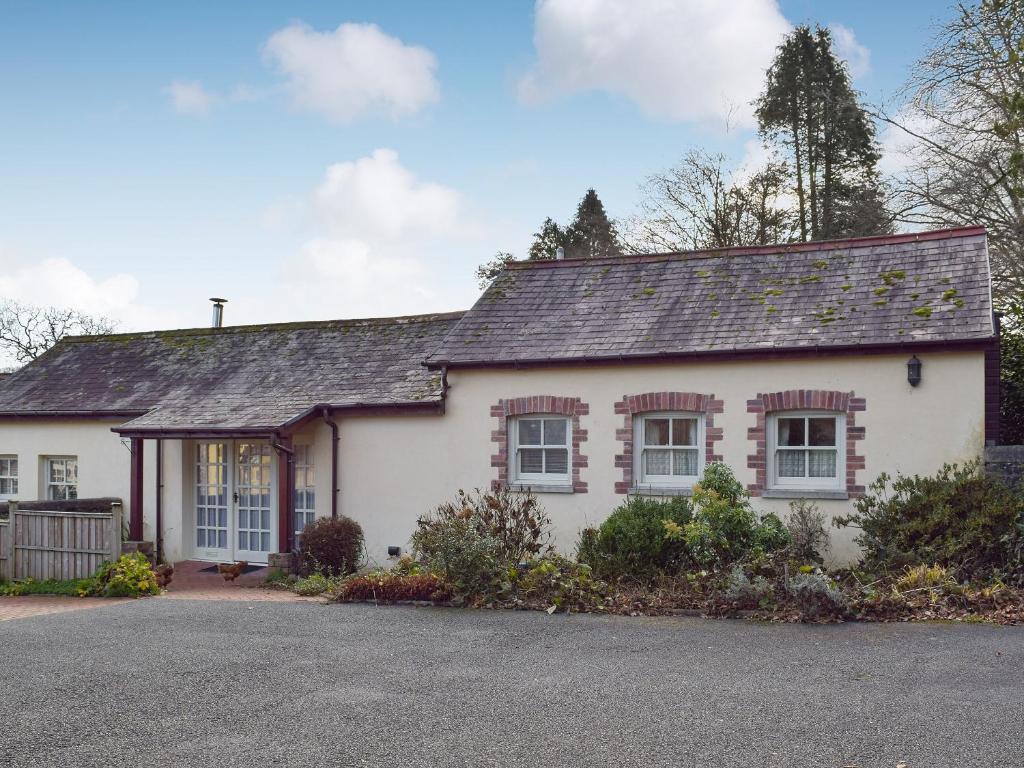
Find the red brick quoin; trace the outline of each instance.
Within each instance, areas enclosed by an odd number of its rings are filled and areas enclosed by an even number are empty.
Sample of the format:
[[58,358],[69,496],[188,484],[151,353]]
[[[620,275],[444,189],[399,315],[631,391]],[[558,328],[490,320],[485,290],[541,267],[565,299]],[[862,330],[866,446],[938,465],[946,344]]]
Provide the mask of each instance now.
[[621,401],[615,403],[614,412],[624,416],[623,427],[616,430],[616,439],[623,443],[622,453],[615,456],[615,465],[622,470],[622,480],[615,483],[615,493],[627,494],[633,486],[633,420],[634,415],[647,412],[676,411],[705,414],[705,451],[707,463],[722,460],[722,456],[715,453],[714,443],[721,440],[723,436],[722,428],[714,426],[714,414],[723,412],[723,401],[715,399],[715,395],[689,392],[656,392],[636,395],[625,395]]
[[747,486],[752,496],[759,496],[767,486],[766,435],[766,414],[777,411],[796,410],[818,410],[846,413],[846,491],[852,497],[863,496],[866,487],[857,484],[856,471],[865,469],[865,457],[856,454],[856,444],[865,437],[865,428],[855,424],[856,413],[866,409],[866,399],[853,396],[853,392],[818,390],[790,390],[776,393],[759,393],[756,398],[747,401],[747,412],[756,414],[756,426],[748,428],[748,439],[755,442],[756,452],[748,456],[747,466],[756,471],[756,482]]
[[572,430],[571,445],[572,488],[575,493],[587,493],[588,484],[580,479],[580,469],[588,466],[587,456],[581,454],[581,444],[587,440],[587,430],[581,429],[579,417],[589,415],[589,405],[578,398],[543,395],[498,400],[497,404],[491,406],[490,415],[498,420],[497,428],[491,432],[491,441],[497,445],[497,452],[491,456],[491,466],[497,469],[498,478],[492,481],[492,488],[502,487],[509,483],[508,469],[509,465],[507,421],[509,417],[536,414],[550,414],[570,417]]

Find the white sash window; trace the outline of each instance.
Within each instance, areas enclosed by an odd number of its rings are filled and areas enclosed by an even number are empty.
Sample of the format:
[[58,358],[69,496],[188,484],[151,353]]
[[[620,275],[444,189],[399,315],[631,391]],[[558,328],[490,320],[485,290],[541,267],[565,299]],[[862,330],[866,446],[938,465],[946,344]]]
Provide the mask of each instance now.
[[839,490],[845,487],[845,415],[833,412],[782,412],[771,415],[769,422],[769,468],[772,487],[782,489]]
[[683,489],[692,487],[700,477],[704,467],[704,414],[680,413],[653,413],[637,416],[634,421],[634,460],[636,464],[634,474],[638,488],[668,488]]
[[561,416],[538,415],[517,417],[510,421],[510,449],[511,476],[515,482],[528,485],[571,486],[570,467],[570,444],[571,428],[569,419]]

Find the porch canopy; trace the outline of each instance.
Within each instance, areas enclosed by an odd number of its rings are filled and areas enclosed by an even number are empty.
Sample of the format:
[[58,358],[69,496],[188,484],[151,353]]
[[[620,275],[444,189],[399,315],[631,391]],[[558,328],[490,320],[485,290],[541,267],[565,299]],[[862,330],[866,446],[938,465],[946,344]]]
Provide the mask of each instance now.
[[339,410],[379,413],[444,410],[444,377],[423,367],[423,361],[461,317],[461,312],[402,317],[209,328],[66,338],[31,364],[12,375],[0,390],[0,418],[110,418],[119,421],[112,430],[131,441],[130,537],[142,539],[144,439],[267,439],[278,454],[279,549],[291,548],[294,470],[291,441],[293,432],[313,419],[328,419]]

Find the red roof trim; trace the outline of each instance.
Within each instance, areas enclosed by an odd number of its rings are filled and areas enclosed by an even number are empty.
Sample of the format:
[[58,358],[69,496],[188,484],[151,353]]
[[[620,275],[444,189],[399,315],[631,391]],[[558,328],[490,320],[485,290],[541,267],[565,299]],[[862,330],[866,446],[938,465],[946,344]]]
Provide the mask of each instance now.
[[514,269],[556,268],[560,266],[576,266],[580,264],[616,264],[661,261],[680,258],[692,259],[728,256],[761,255],[804,252],[814,252],[847,247],[865,247],[925,241],[953,239],[984,235],[986,231],[984,226],[971,226],[915,233],[873,236],[835,240],[756,246],[747,246],[619,256],[598,258],[580,258],[557,260],[515,261],[508,263],[507,268]]

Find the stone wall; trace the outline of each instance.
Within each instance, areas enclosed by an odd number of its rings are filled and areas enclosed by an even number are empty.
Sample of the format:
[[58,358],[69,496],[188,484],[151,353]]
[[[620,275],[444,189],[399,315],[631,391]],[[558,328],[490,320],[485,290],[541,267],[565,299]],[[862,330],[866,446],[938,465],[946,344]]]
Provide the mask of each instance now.
[[984,451],[984,464],[986,472],[1001,477],[1008,485],[1024,487],[1024,445],[1007,445],[1005,446],[987,446]]

